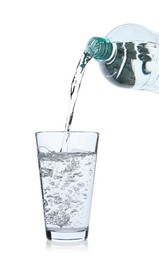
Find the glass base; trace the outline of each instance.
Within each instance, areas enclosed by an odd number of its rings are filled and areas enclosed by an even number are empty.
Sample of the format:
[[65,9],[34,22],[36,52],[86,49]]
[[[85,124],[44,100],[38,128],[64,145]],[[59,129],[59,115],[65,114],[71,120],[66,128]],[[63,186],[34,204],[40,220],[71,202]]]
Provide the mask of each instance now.
[[46,236],[48,240],[56,241],[59,240],[59,241],[61,240],[70,241],[74,240],[81,241],[86,240],[88,236],[88,228],[84,228],[86,229],[58,229],[50,230],[46,230]]

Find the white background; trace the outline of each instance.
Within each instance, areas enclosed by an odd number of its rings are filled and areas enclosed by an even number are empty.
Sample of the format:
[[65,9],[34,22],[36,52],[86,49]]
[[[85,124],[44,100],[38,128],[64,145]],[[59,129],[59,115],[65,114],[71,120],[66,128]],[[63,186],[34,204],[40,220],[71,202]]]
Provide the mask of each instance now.
[[34,132],[41,130],[63,130],[68,104],[70,85],[77,63],[89,38],[93,36],[104,36],[115,27],[124,23],[137,23],[159,32],[157,1],[153,0],[149,2],[121,0],[117,1],[61,0],[57,1],[41,0],[14,1],[0,0],[0,7],[0,206],[0,259],[89,259],[101,257],[110,260],[120,259],[124,260],[131,259],[150,259],[157,260],[159,256],[159,134],[159,98],[157,94],[122,89],[112,86],[104,78],[99,70],[97,62],[93,61],[88,65],[80,92],[75,114],[72,130],[87,130],[100,132],[100,137],[95,184],[88,242],[66,245],[50,244],[46,242],[43,218],[41,195]]

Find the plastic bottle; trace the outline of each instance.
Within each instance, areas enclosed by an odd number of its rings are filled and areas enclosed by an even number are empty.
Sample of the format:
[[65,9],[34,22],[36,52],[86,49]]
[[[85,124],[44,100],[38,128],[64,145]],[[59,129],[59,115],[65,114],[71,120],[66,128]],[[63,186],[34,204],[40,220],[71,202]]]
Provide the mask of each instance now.
[[115,85],[126,88],[131,88],[141,90],[146,90],[150,91],[159,92],[159,35],[139,25],[133,24],[126,24],[118,27],[111,31],[107,36],[102,38],[94,37],[90,39],[87,45],[86,50],[92,57],[96,59],[99,63],[100,68],[104,76]]

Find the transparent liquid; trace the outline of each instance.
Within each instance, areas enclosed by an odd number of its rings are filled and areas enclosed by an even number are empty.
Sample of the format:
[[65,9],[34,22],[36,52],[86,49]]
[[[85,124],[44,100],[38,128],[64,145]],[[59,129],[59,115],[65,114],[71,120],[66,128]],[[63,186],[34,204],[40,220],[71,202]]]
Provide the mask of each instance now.
[[90,212],[92,196],[94,176],[96,159],[96,153],[60,153],[50,152],[46,149],[45,152],[39,152],[39,158],[40,174],[42,189],[43,196],[44,214],[46,226],[46,230],[55,230],[61,228],[69,230],[76,228],[76,229],[80,229],[88,227]]
[[132,42],[119,42],[113,43],[113,48],[114,50],[110,58],[106,61],[99,64],[102,71],[106,78],[113,84],[122,87],[128,88],[132,88],[154,91],[159,91],[159,69],[157,65],[156,67],[158,56],[159,47],[156,43],[150,42],[142,43],[138,41]]
[[85,51],[82,55],[82,56],[78,63],[73,79],[71,85],[70,94],[69,107],[67,116],[65,126],[65,131],[69,131],[71,126],[72,121],[74,113],[75,106],[77,101],[78,95],[80,88],[82,80],[84,74],[85,68],[87,64],[90,60],[92,57],[86,52]]
[[71,126],[74,114],[74,112],[81,84],[83,76],[85,71],[85,67],[92,57],[86,52],[84,52],[81,57],[78,63],[73,79],[71,85],[70,93],[69,106],[65,124],[65,131],[66,131],[64,135],[60,152],[67,152],[69,143],[69,133]]

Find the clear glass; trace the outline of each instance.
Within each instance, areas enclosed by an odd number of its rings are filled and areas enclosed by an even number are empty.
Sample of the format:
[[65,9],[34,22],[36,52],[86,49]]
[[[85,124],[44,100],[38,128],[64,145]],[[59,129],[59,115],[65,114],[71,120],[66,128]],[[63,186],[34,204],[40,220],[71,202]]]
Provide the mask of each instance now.
[[[68,132],[43,132],[37,132],[36,137],[40,177],[43,203],[44,216],[46,231],[46,235],[49,240],[85,240],[88,235],[89,224],[92,196],[97,153],[99,134],[95,132]],[[61,149],[65,139],[67,134],[67,149]]]

